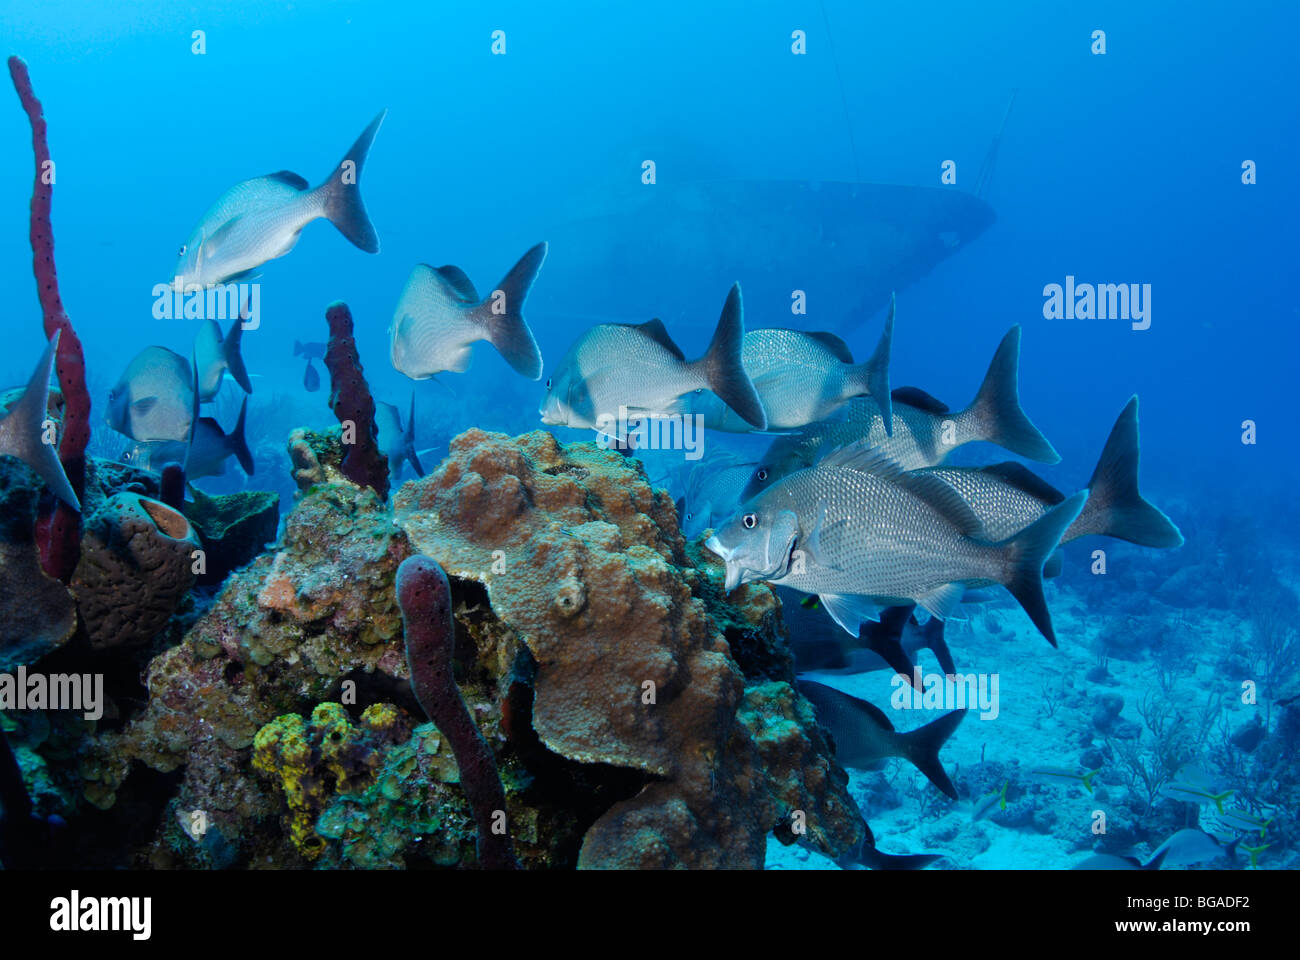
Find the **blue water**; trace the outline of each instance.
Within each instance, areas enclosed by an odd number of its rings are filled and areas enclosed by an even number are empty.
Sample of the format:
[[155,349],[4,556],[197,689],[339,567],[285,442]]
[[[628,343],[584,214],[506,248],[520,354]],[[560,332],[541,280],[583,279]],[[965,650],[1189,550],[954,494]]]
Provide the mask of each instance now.
[[[138,349],[155,342],[188,354],[193,326],[152,320],[153,284],[168,280],[179,248],[208,205],[235,181],[287,168],[319,183],[377,110],[389,109],[364,172],[362,193],[384,248],[374,257],[353,248],[324,220],[308,226],[294,252],[262,269],[262,328],[245,336],[245,360],[256,378],[249,417],[259,474],[247,481],[234,465],[205,489],[293,489],[281,451],[289,428],[333,424],[324,390],[307,394],[293,340],[325,340],[324,306],[339,298],[351,305],[365,371],[377,396],[405,408],[413,389],[417,406],[416,446],[436,465],[450,436],[471,425],[513,433],[537,428],[541,385],[521,380],[483,343],[468,373],[417,385],[389,367],[387,325],[412,264],[458,264],[484,289],[535,242],[572,232],[573,221],[639,196],[642,158],[660,157],[660,181],[731,178],[877,182],[939,187],[942,162],[956,161],[958,189],[969,190],[1014,92],[988,200],[998,219],[982,236],[899,293],[893,382],[919,385],[957,406],[973,395],[997,341],[1012,323],[1024,326],[1019,390],[1026,410],[1062,455],[1061,465],[1034,469],[1066,491],[1084,485],[1112,421],[1131,394],[1141,395],[1142,490],[1185,530],[1234,531],[1283,575],[1267,588],[1287,591],[1295,573],[1296,487],[1300,464],[1291,415],[1296,364],[1295,229],[1300,73],[1293,47],[1300,15],[1291,3],[993,3],[723,2],[612,6],[600,2],[467,4],[302,2],[262,5],[150,2],[110,5],[51,0],[39,5],[0,2],[2,52],[24,56],[45,109],[57,171],[53,219],[63,299],[89,356],[98,443],[113,443],[100,421],[106,392]],[[550,374],[567,345],[593,321],[664,318],[689,357],[706,345],[727,287],[647,259],[615,279],[622,297],[590,297],[583,282],[550,283],[544,266],[526,310]],[[0,96],[0,274],[5,300],[0,382],[23,383],[42,345],[26,232],[31,169],[27,120],[9,93]],[[1152,326],[1140,332],[1120,320],[1045,320],[1043,288],[1070,275],[1082,282],[1151,284]],[[885,313],[857,316],[822,307],[792,318],[786,300],[745,302],[751,324],[846,329],[855,355],[869,353]],[[820,252],[765,238],[795,270]],[[551,259],[583,263],[582,236]],[[807,31],[808,55],[791,55],[791,31]],[[1184,602],[1193,609],[1221,588],[1211,581]],[[492,31],[505,30],[506,55],[492,55]],[[1106,32],[1106,55],[1089,52],[1096,29]],[[1256,421],[1258,443],[1242,443],[1244,420]],[[206,54],[191,52],[193,30],[205,31]],[[1258,183],[1241,183],[1245,160],[1256,163]],[[217,405],[230,427],[235,405]]]

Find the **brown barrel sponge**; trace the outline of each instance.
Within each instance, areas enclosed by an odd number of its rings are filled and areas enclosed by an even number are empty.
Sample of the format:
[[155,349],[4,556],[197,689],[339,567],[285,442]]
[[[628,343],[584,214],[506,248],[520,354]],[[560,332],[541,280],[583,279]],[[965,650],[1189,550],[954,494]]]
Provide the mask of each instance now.
[[195,552],[201,549],[199,538],[184,515],[160,501],[131,492],[121,492],[108,499],[87,521],[79,561],[70,584],[93,648],[102,649],[147,643],[166,623],[195,581]]

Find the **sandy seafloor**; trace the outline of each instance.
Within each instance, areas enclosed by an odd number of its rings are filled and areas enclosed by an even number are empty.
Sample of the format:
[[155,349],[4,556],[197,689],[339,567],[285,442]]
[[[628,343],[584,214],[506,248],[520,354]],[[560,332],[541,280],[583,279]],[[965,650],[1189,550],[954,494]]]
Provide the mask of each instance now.
[[[1118,621],[1100,610],[1089,611],[1069,588],[1048,585],[1048,598],[1060,646],[1054,651],[1011,599],[974,610],[966,621],[950,621],[945,633],[959,673],[999,673],[1000,712],[996,719],[982,720],[972,711],[941,750],[940,759],[963,798],[953,802],[936,790],[909,762],[891,758],[878,773],[849,769],[850,789],[883,852],[944,854],[930,869],[1068,869],[1088,857],[1099,838],[1092,834],[1093,810],[1105,810],[1112,829],[1123,826],[1124,810],[1118,802],[1129,790],[1112,764],[1103,765],[1093,796],[1080,787],[1036,782],[1024,775],[1035,766],[1050,765],[1082,770],[1079,759],[1089,742],[1102,743],[1090,720],[1098,694],[1115,693],[1125,699],[1120,718],[1142,725],[1136,706],[1156,685],[1156,669],[1148,657],[1135,661],[1109,659],[1109,680],[1097,683],[1084,678],[1097,661],[1092,642],[1102,629],[1115,629]],[[1057,822],[1045,833],[1031,824],[1007,828],[988,819],[972,822],[973,805],[963,789],[962,772],[982,761],[1020,764],[1020,780],[1038,807],[1050,806]],[[1179,612],[1196,637],[1199,654],[1174,687],[1178,701],[1194,715],[1211,689],[1228,689],[1211,666],[1234,638],[1249,634],[1250,625],[1233,612],[1196,608]],[[888,671],[832,678],[838,688],[867,699],[885,711],[898,730],[910,730],[941,715],[933,711],[891,710]],[[803,844],[785,846],[769,835],[766,869],[839,869],[833,861]],[[1224,695],[1214,737],[1224,722],[1232,730],[1247,722],[1256,708]],[[884,810],[876,800],[885,779],[891,780],[901,802]],[[1163,837],[1118,852],[1146,859]],[[917,662],[927,674],[940,672],[931,652],[921,650]],[[1044,691],[1062,695],[1055,713],[1049,717]],[[1226,858],[1192,869],[1227,868]],[[1002,627],[996,634],[986,630],[986,616]],[[1285,864],[1261,859],[1261,868],[1276,868]]]

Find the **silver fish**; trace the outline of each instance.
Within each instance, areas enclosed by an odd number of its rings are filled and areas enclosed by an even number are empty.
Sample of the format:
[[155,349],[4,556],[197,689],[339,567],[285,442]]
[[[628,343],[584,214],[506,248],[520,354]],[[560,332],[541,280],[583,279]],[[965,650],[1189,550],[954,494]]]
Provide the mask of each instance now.
[[16,457],[32,469],[56,495],[73,509],[80,511],[80,504],[69,482],[56,450],[52,434],[46,430],[49,401],[49,384],[61,331],[56,330],[35,369],[22,396],[10,405],[7,413],[0,421],[0,454]]
[[202,320],[194,341],[194,354],[198,372],[199,397],[204,402],[212,400],[219,391],[224,375],[228,373],[247,394],[252,392],[251,384],[241,353],[243,325],[242,320],[237,318],[233,321],[229,333],[223,338],[217,322],[210,319]]
[[[1114,425],[1087,487],[1089,496],[1083,511],[1061,538],[1062,544],[1087,535],[1107,536],[1154,548],[1173,548],[1183,545],[1183,536],[1169,518],[1141,496],[1138,486],[1139,444],[1137,396],[1131,397]],[[938,466],[916,472],[939,478],[952,487],[983,522],[987,536],[997,541],[1011,537],[1065,499],[1064,495],[1017,462],[1008,462],[980,468]]]
[[823,453],[863,439],[908,471],[941,464],[955,448],[976,441],[992,442],[1022,456],[1050,464],[1059,462],[1059,455],[1024,413],[1018,398],[1018,371],[1021,329],[1016,325],[1002,339],[973,402],[963,410],[953,414],[944,404],[917,388],[905,387],[893,391],[893,435],[888,433],[880,406],[870,398],[851,399],[845,420],[813,425],[796,435],[777,438],[762,459],[744,495],[746,499],[792,472],[813,465]]
[[187,480],[195,480],[205,477],[225,474],[225,460],[235,457],[247,475],[252,476],[255,471],[255,465],[245,437],[247,398],[245,398],[235,427],[228,435],[213,417],[204,417],[196,419],[193,438],[188,441],[155,441],[136,443],[122,455],[123,462],[159,474],[168,462],[176,462],[184,467]]
[[194,417],[195,399],[192,363],[173,351],[160,346],[150,346],[141,351],[128,365],[122,376],[109,393],[107,422],[115,430],[138,441],[188,441]]
[[542,368],[541,352],[523,316],[524,302],[546,256],[548,247],[544,241],[528,250],[487,298],[480,299],[469,278],[459,268],[450,265],[437,268],[421,263],[413,269],[399,299],[389,331],[391,363],[396,370],[415,380],[427,379],[445,371],[462,372],[470,365],[472,343],[487,339],[516,372],[532,380],[540,379]]
[[966,583],[991,580],[1005,585],[1052,645],[1056,643],[1043,590],[1042,569],[1063,533],[1081,510],[1087,494],[1076,494],[1008,541],[989,541],[978,518],[951,488],[936,478],[905,473],[885,456],[859,442],[830,455],[817,467],[795,472],[746,503],[705,544],[725,562],[727,592],[744,582],[765,580],[819,596],[822,605],[843,628],[856,638],[862,620],[878,619],[880,608],[916,602],[941,620],[952,614],[962,600]]
[[[791,430],[836,417],[852,397],[871,397],[880,408],[885,431],[892,434],[892,410],[889,380],[889,368],[894,316],[893,304],[877,348],[868,361],[856,365],[848,346],[835,334],[763,327],[745,333],[741,358],[764,407],[768,430]],[[755,429],[713,394],[704,392],[693,397],[692,412],[704,415],[706,427],[721,431],[747,433]]]
[[270,260],[286,255],[296,244],[303,228],[313,220],[327,217],[352,244],[369,253],[379,252],[379,240],[364,207],[360,191],[360,176],[373,139],[387,112],[381,111],[360,136],[335,170],[314,190],[301,176],[287,170],[244,181],[230,188],[208,210],[182,246],[172,282],[177,289],[185,290],[213,285],[240,278]]
[[689,539],[693,539],[718,522],[732,514],[740,503],[739,494],[752,474],[755,464],[742,461],[733,454],[728,453],[714,456],[695,465],[687,478],[683,509],[680,515],[682,533]]
[[1150,861],[1165,866],[1184,866],[1213,861],[1225,856],[1231,864],[1236,862],[1236,851],[1241,838],[1234,839],[1226,844],[1203,830],[1188,828],[1175,832],[1154,851]]
[[414,447],[414,395],[412,395],[406,427],[403,429],[399,412],[395,405],[380,401],[376,403],[375,419],[377,427],[377,443],[388,459],[391,479],[396,483],[400,475],[403,463],[409,462],[418,477],[424,477],[424,471]]
[[744,329],[741,291],[738,282],[729,292],[710,346],[702,358],[689,362],[658,319],[637,325],[603,324],[590,328],[571,346],[546,386],[547,392],[540,411],[543,423],[612,432],[612,426],[625,408],[630,419],[688,413],[687,395],[698,390],[711,390],[755,429],[766,429],[766,419],[760,398],[742,364]]
[[818,722],[830,729],[835,744],[837,760],[848,768],[867,769],[885,758],[898,757],[908,760],[942,792],[953,799],[957,799],[957,791],[943,768],[938,752],[964,718],[966,710],[952,711],[917,729],[903,733],[897,732],[885,713],[869,702],[815,681],[800,678],[796,681],[799,691],[813,704]]

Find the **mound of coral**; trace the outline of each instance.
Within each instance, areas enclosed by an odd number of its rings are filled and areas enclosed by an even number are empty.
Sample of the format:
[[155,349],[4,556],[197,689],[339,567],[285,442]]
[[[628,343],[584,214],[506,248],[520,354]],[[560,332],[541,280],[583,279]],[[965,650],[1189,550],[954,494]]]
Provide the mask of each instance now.
[[832,858],[853,854],[868,834],[828,740],[795,689],[777,601],[767,587],[753,584],[724,599],[719,566],[681,537],[672,501],[649,484],[640,463],[589,443],[562,446],[547,432],[510,438],[473,429],[455,438],[440,468],[396,492],[391,504],[309,461],[328,461],[328,448],[299,434],[290,443],[303,491],[276,545],[230,578],[182,640],[148,664],[148,701],[119,727],[94,736],[82,750],[79,769],[85,799],[111,811],[131,777],[145,770],[175,778],[174,791],[153,838],[133,852],[136,862],[164,866],[456,866],[475,862],[475,826],[449,746],[423,715],[410,690],[394,576],[402,559],[421,552],[441,563],[451,580],[455,622],[455,675],[466,704],[497,758],[515,851],[525,867],[762,867],[766,837],[804,838]]

